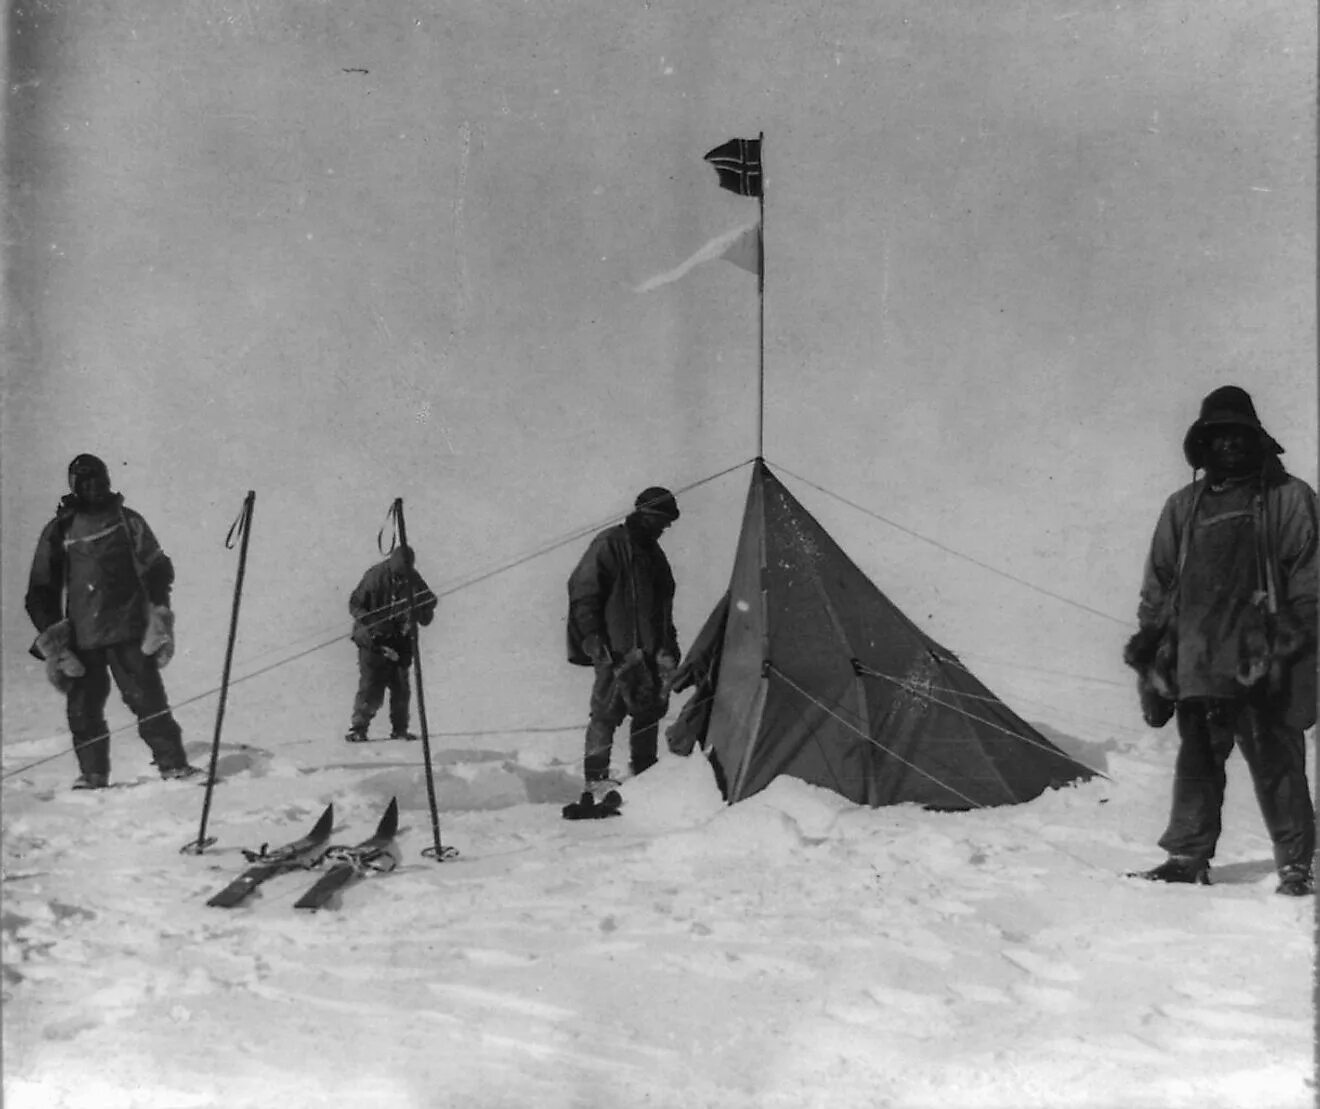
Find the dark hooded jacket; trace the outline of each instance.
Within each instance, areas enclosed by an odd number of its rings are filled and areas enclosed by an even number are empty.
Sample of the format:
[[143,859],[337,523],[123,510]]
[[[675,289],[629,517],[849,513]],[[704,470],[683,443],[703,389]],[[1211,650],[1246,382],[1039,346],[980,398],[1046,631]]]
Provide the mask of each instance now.
[[[1317,516],[1315,492],[1304,482],[1287,474],[1276,458],[1269,457],[1262,476],[1216,488],[1204,476],[1174,493],[1167,501],[1156,526],[1144,574],[1137,619],[1144,629],[1170,629],[1176,638],[1176,691],[1179,699],[1235,697],[1245,691],[1239,676],[1256,662],[1252,653],[1268,654],[1283,638],[1280,628],[1291,629],[1291,642],[1275,692],[1283,718],[1293,726],[1307,728],[1316,718]],[[1271,595],[1277,614],[1268,612]]]
[[600,532],[592,541],[568,580],[569,610],[567,625],[567,656],[570,664],[588,666],[593,664],[583,645],[588,636],[597,635],[617,657],[637,645],[652,660],[663,651],[676,661],[680,657],[673,620],[674,580],[668,559],[657,542],[644,540],[626,521]]
[[385,646],[400,652],[401,658],[411,649],[411,629],[408,618],[408,587],[411,579],[414,602],[412,610],[419,626],[431,624],[438,601],[420,574],[393,555],[368,569],[349,597],[349,610],[354,619],[352,638],[355,644],[365,649],[378,652]]
[[74,648],[88,649],[141,640],[147,624],[146,603],[169,606],[175,569],[142,516],[123,505],[123,497],[115,493],[104,507],[85,509],[71,493],[62,499],[54,516],[39,537],[30,572],[25,607],[39,633],[68,615],[72,630]]

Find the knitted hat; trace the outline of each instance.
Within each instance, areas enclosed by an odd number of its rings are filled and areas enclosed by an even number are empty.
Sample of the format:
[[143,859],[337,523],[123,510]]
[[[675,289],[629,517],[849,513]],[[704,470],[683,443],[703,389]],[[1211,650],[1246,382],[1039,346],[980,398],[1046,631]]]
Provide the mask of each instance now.
[[1230,385],[1217,388],[1206,396],[1202,403],[1198,420],[1190,426],[1184,440],[1184,454],[1189,464],[1195,469],[1205,468],[1210,428],[1218,426],[1236,426],[1250,428],[1259,434],[1262,448],[1277,455],[1283,453],[1283,448],[1265,431],[1258,418],[1250,395],[1240,387]]
[[649,487],[638,495],[635,502],[636,511],[662,517],[672,523],[678,519],[680,514],[674,495],[668,490],[662,487]]

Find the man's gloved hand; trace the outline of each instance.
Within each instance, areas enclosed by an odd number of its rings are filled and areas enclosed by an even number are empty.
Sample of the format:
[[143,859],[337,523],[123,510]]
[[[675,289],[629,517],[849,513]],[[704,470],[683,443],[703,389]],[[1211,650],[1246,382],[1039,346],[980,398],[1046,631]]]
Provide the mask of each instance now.
[[50,626],[38,636],[34,645],[35,652],[44,659],[48,680],[59,692],[67,692],[72,687],[74,679],[86,674],[85,668],[72,648],[72,628],[66,619]]
[[1149,667],[1154,660],[1165,630],[1158,626],[1147,626],[1140,629],[1126,642],[1123,653],[1123,660],[1126,665],[1137,671],[1141,671]]
[[598,666],[611,665],[614,660],[612,653],[602,637],[596,634],[591,634],[584,638],[582,644],[584,653],[589,657],[593,664]]
[[384,657],[393,662],[398,662],[400,657],[398,652],[393,648],[386,646],[382,646],[379,651]]
[[370,631],[364,622],[359,619],[354,621],[352,632],[350,637],[354,645],[362,649],[369,650],[373,648],[374,642]]
[[155,658],[158,668],[165,668],[173,657],[175,648],[174,629],[174,615],[171,609],[163,605],[151,604],[148,611],[148,625],[141,646],[142,654]]
[[1273,654],[1275,659],[1282,662],[1291,662],[1315,648],[1316,633],[1312,622],[1301,619],[1289,609],[1284,608],[1275,613],[1273,635]]

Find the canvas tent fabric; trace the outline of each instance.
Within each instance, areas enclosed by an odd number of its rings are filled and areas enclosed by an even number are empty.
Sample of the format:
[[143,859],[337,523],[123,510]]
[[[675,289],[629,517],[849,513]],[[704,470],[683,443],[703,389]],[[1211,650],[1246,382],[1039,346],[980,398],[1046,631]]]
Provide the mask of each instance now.
[[672,688],[676,693],[690,687],[694,690],[674,723],[667,729],[666,736],[669,749],[676,754],[687,756],[698,745],[704,743],[715,689],[718,683],[720,656],[727,622],[728,598],[727,592],[709,615],[675,673]]
[[822,527],[759,459],[754,464],[729,590],[711,615],[688,656],[704,655],[689,707],[669,732],[670,745],[703,741],[729,803],[756,794],[781,774],[834,790],[858,804],[878,806],[910,802],[940,809],[964,809],[1028,801],[1047,789],[1093,776],[1007,707],[950,652],[920,630],[855,565]]

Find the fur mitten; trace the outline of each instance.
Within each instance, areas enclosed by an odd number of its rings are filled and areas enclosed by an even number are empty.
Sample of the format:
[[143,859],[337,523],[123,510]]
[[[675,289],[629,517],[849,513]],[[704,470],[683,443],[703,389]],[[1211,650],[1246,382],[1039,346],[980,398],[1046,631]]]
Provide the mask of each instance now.
[[1149,727],[1161,728],[1173,717],[1176,708],[1177,690],[1176,680],[1177,650],[1176,638],[1173,633],[1157,626],[1148,626],[1140,629],[1128,640],[1123,653],[1124,662],[1137,672],[1137,691],[1143,717]]
[[1269,673],[1273,659],[1267,629],[1263,620],[1256,620],[1246,624],[1240,631],[1238,650],[1238,665],[1235,677],[1239,684],[1248,689],[1256,685]]
[[1311,624],[1307,624],[1289,609],[1282,609],[1275,614],[1273,622],[1273,651],[1275,659],[1282,662],[1292,662],[1308,652],[1314,650],[1316,643],[1316,628]]
[[1147,671],[1152,688],[1162,696],[1171,700],[1176,700],[1178,695],[1177,676],[1177,657],[1178,647],[1176,635],[1170,630],[1164,636]]
[[667,692],[662,688],[658,676],[640,648],[631,648],[615,669],[617,688],[631,716],[663,716],[668,707]]
[[1243,687],[1250,688],[1271,674],[1271,685],[1277,687],[1282,669],[1299,659],[1314,647],[1316,632],[1287,608],[1267,615],[1258,609],[1251,609],[1250,613],[1255,619],[1246,619],[1239,638],[1239,662],[1236,678]]
[[1315,630],[1309,627],[1290,610],[1283,609],[1260,619],[1247,622],[1241,633],[1239,643],[1239,662],[1236,677],[1239,684],[1249,689],[1268,677],[1268,689],[1271,694],[1278,694],[1286,684],[1286,672],[1296,661],[1315,647]]
[[148,625],[141,644],[142,653],[154,658],[159,669],[166,667],[174,655],[175,644],[174,637],[174,615],[170,609],[164,605],[150,604],[147,609]]
[[72,630],[68,620],[62,620],[47,628],[37,637],[35,648],[44,660],[48,679],[53,686],[62,693],[66,693],[73,686],[73,680],[86,674],[85,667],[72,648]]
[[1138,671],[1146,669],[1154,660],[1163,636],[1163,628],[1156,626],[1146,626],[1140,628],[1126,643],[1123,653],[1123,660],[1126,665]]
[[1167,697],[1157,689],[1151,679],[1151,671],[1138,673],[1137,682],[1138,695],[1143,718],[1149,727],[1158,729],[1163,727],[1174,715],[1176,708],[1176,701]]

